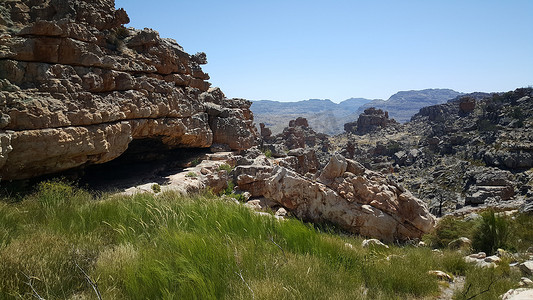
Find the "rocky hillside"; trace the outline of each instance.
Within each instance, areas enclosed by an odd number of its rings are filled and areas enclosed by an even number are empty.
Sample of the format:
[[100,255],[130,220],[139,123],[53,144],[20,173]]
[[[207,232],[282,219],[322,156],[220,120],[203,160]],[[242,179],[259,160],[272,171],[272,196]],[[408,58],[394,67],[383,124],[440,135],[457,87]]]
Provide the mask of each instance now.
[[312,99],[303,101],[293,102],[283,102],[266,100],[254,101],[251,108],[254,114],[254,118],[257,124],[264,123],[275,134],[281,133],[290,121],[299,117],[303,117],[307,119],[311,127],[315,130],[319,132],[331,135],[341,133],[343,124],[353,120],[353,115],[359,107],[371,101],[370,99],[358,98],[352,98],[343,101],[337,104],[329,100]]
[[[293,119],[280,136],[272,136],[263,125],[260,139],[254,126],[250,102],[242,99],[226,99],[218,88],[210,88],[209,77],[199,66],[207,61],[204,53],[189,55],[173,40],[160,38],[157,32],[150,29],[139,30],[122,26],[129,21],[125,10],[115,10],[113,0],[87,1],[20,0],[6,2],[2,5],[0,71],[0,177],[4,183],[74,169],[73,173],[86,179],[88,172],[125,193],[175,191],[185,194],[209,189],[216,194],[226,190],[253,204],[268,202],[264,209],[275,209],[311,222],[331,222],[348,231],[389,241],[419,238],[434,226],[434,218],[422,202],[387,176],[364,168],[356,162],[337,155],[331,158],[327,135],[314,132],[304,118]],[[131,164],[143,163],[143,167],[132,172]],[[123,176],[135,177],[134,181],[124,180]],[[252,147],[260,142],[262,148]]]
[[518,207],[525,204],[526,208],[533,198],[533,88],[522,88],[507,93],[491,94],[477,93],[461,96],[447,103],[423,108],[405,125],[384,127],[363,135],[348,133],[335,137],[332,141],[332,145],[347,157],[355,159],[370,169],[391,173],[417,196],[430,205],[432,212],[439,215],[466,206],[479,206],[490,205]]
[[175,40],[160,38],[157,32],[150,29],[139,30],[122,26],[130,21],[124,9],[115,10],[114,0],[86,0],[66,1],[46,0],[26,1],[3,1],[0,10],[0,178],[4,180],[21,179],[60,171],[91,164],[99,164],[115,159],[127,150],[133,140],[138,141],[146,148],[153,148],[157,145],[167,148],[205,148],[215,144],[225,144],[228,149],[247,149],[255,143],[256,135],[249,101],[238,99],[227,99],[218,88],[210,88],[209,76],[200,69],[207,62],[205,53],[187,54]]
[[401,91],[393,95],[387,100],[375,100],[364,105],[359,108],[351,121],[356,120],[358,115],[368,108],[373,107],[389,112],[390,117],[401,123],[407,122],[414,115],[423,107],[440,104],[444,103],[463,94],[450,89],[424,89],[426,90]]

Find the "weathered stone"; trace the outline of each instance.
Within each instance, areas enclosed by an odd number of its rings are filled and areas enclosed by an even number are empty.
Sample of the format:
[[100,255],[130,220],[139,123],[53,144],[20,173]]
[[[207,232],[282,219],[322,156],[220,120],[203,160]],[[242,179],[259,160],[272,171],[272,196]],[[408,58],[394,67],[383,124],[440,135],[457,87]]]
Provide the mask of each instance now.
[[388,249],[389,247],[377,239],[365,239],[361,244],[363,248],[377,248]]
[[474,111],[476,105],[476,101],[474,98],[470,97],[461,97],[459,101],[459,108],[462,113],[469,113],[473,111]]
[[484,259],[484,261],[489,263],[493,262],[491,263],[495,263],[497,264],[501,262],[501,258],[495,255],[491,256],[489,256]]
[[240,189],[251,193],[252,197],[263,196],[266,192],[266,179],[271,176],[272,168],[271,166],[257,165],[248,165],[244,166],[237,166],[233,172],[234,180]]
[[533,299],[533,289],[529,288],[520,288],[516,289],[512,289],[508,291],[503,295],[501,297],[502,300],[526,300]]
[[452,241],[448,244],[448,248],[453,249],[461,249],[470,248],[472,244],[472,241],[469,239],[465,237],[461,237]]
[[452,276],[442,271],[436,270],[432,270],[428,271],[428,274],[434,276],[438,278],[438,280],[450,282],[452,282],[454,281]]
[[289,122],[289,127],[294,127],[298,126],[305,127],[309,127],[309,126],[308,122],[306,118],[298,117],[298,118]]
[[522,277],[520,282],[520,286],[533,287],[533,280],[530,279],[526,277]]
[[267,138],[271,136],[272,135],[272,131],[267,127],[266,127],[264,123],[260,123],[260,134],[262,138]]
[[271,155],[276,158],[285,157],[287,156],[288,149],[285,145],[281,144],[263,144],[263,146],[262,146],[264,151],[270,151]]
[[480,252],[476,254],[472,254],[468,256],[471,258],[478,259],[485,259],[486,257],[486,253],[484,252]]
[[372,172],[366,173],[362,176],[343,178],[341,170],[346,170],[347,162],[340,157],[333,157],[333,162],[324,174],[324,178],[330,181],[329,187],[319,182],[315,182],[285,168],[277,166],[272,170],[272,175],[265,180],[264,196],[276,202],[289,210],[296,216],[305,220],[320,222],[326,221],[332,222],[349,231],[363,235],[390,241],[418,238],[433,227],[435,220],[422,203],[407,192],[401,191],[378,173]]
[[365,109],[363,113],[359,115],[358,121],[351,123],[346,123],[344,126],[344,131],[348,132],[360,134],[364,134],[375,131],[379,129],[384,128],[397,123],[394,119],[389,119],[388,112],[372,107],[371,108]]
[[[0,58],[0,178],[5,179],[21,179],[64,170],[89,164],[103,163],[119,156],[133,140],[157,139],[170,148],[181,147],[209,147],[213,142],[227,144],[233,150],[246,149],[255,143],[257,135],[248,101],[240,99],[227,99],[218,88],[209,89],[208,76],[198,65],[206,63],[205,53],[190,56],[173,40],[160,38],[158,33],[150,29],[139,30],[122,27],[130,20],[124,10],[115,10],[113,0],[88,1],[78,0],[65,2],[37,0],[28,6],[22,2],[9,2],[5,7],[6,26],[0,26],[1,45]],[[18,3],[25,7],[22,11],[13,3]]]
[[289,151],[286,158],[279,160],[279,165],[293,170],[302,175],[304,175],[307,173],[316,173],[319,167],[319,163],[314,150],[307,148],[298,148]]
[[337,154],[332,156],[329,162],[321,172],[319,178],[321,182],[327,185],[334,179],[343,175],[347,168],[348,164],[345,158],[341,154]]
[[525,262],[521,264],[520,265],[520,269],[526,276],[530,276],[533,275],[533,260],[530,260]]

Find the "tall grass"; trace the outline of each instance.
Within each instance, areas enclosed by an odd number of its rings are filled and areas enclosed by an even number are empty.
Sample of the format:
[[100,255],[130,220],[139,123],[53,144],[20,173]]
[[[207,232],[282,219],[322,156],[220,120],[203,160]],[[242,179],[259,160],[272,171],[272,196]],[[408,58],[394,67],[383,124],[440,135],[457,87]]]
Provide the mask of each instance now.
[[97,283],[104,299],[398,299],[432,297],[438,294],[439,284],[427,271],[437,269],[456,274],[466,274],[473,267],[463,264],[459,254],[447,251],[441,256],[426,248],[396,247],[382,250],[361,248],[362,238],[322,232],[297,220],[279,221],[272,217],[258,216],[245,207],[207,193],[186,197],[174,193],[138,194],[133,196],[107,195],[96,197],[85,191],[61,182],[45,182],[40,185],[36,192],[15,203],[0,203],[0,299],[32,298],[36,293],[47,299],[95,299],[94,293],[80,269],[84,270]]

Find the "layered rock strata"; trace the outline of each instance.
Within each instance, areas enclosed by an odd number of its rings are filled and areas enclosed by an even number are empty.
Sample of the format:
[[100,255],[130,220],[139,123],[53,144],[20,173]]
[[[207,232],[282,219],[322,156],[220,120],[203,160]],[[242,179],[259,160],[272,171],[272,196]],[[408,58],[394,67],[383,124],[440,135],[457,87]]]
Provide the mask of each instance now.
[[207,61],[204,53],[189,55],[174,40],[160,38],[157,32],[150,29],[139,30],[123,27],[130,21],[124,9],[115,10],[113,0],[79,1],[42,0],[30,1],[15,0],[3,2],[0,7],[0,178],[6,180],[27,178],[90,164],[104,163],[121,155],[133,139],[157,139],[170,148],[177,147],[209,147],[213,143],[227,144],[233,150],[247,149],[253,145],[257,136],[249,101],[238,99],[227,99],[218,88],[210,88],[209,77],[199,66]]

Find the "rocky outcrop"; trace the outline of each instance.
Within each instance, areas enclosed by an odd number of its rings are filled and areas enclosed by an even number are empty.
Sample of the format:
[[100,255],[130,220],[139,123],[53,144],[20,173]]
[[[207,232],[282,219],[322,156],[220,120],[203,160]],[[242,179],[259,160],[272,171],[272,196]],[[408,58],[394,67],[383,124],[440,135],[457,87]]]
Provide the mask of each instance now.
[[8,1],[3,3],[0,27],[0,178],[5,179],[21,179],[86,165],[103,163],[122,155],[132,140],[157,139],[169,147],[208,147],[213,143],[227,144],[233,150],[247,149],[255,143],[257,133],[252,123],[251,102],[240,99],[227,99],[218,88],[210,88],[209,77],[199,66],[207,61],[204,53],[189,55],[174,40],[160,38],[157,32],[150,29],[139,30],[123,27],[130,21],[124,9],[115,10],[113,0],[81,1],[36,0],[29,3],[25,1]]
[[424,107],[407,123],[361,134],[347,133],[330,139],[332,145],[338,146],[335,150],[349,158],[355,159],[369,169],[392,174],[419,198],[429,205],[431,212],[437,215],[450,213],[465,206],[485,207],[490,206],[520,207],[525,199],[533,198],[533,100],[533,90],[529,88],[520,88],[506,93],[473,93],[457,97],[444,104]]
[[393,119],[389,119],[388,111],[385,111],[372,107],[364,110],[363,114],[360,114],[356,122],[346,123],[344,126],[344,131],[359,134],[363,134],[375,131],[379,129],[388,127],[398,123]]
[[420,237],[433,227],[435,220],[421,201],[417,199],[391,179],[379,173],[368,170],[355,161],[347,160],[339,155],[335,155],[320,173],[317,180],[305,177],[287,168],[279,166],[270,167],[258,166],[237,167],[238,173],[237,178],[239,189],[251,191],[254,196],[262,196],[284,207],[294,215],[305,220],[315,222],[331,222],[351,232],[380,239],[387,241],[404,240]]
[[293,170],[302,175],[311,174],[315,174],[318,170],[320,165],[316,154],[315,150],[308,148],[299,148],[288,151],[287,156],[288,157],[278,160],[278,164],[281,166],[287,167]]
[[301,174],[304,174],[309,172],[314,173],[321,167],[325,166],[331,156],[329,152],[330,148],[329,137],[325,134],[315,132],[309,125],[306,118],[299,117],[290,121],[288,127],[284,128],[282,133],[272,136],[269,129],[261,124],[261,133],[262,131],[261,143],[263,151],[269,151],[272,156],[283,159],[279,161],[280,165],[289,167]]

